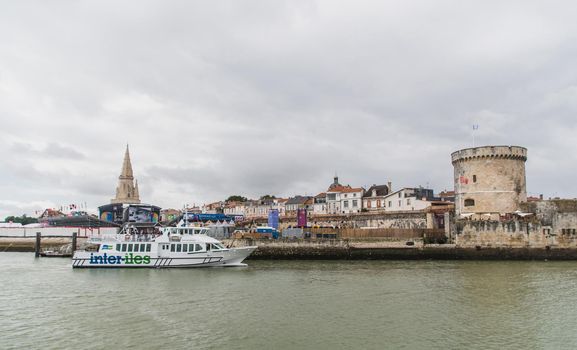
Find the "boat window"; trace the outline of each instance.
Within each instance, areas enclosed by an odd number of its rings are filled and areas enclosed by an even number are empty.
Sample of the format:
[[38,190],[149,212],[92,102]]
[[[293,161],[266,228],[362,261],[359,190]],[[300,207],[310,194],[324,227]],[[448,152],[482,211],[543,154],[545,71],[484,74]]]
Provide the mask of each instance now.
[[188,245],[187,244],[183,244],[182,249],[183,252],[187,252]]
[[121,251],[121,244],[116,244],[116,251]]
[[126,252],[127,250],[127,244],[122,244],[122,252]]
[[176,252],[181,252],[181,244],[177,244],[176,247]]
[[146,247],[145,249],[146,244],[140,244],[140,252],[145,252],[145,251]]
[[126,251],[130,252],[134,251],[131,249],[133,249],[133,245],[132,244],[128,244],[128,250]]
[[199,244],[195,244],[195,251],[202,251],[204,250],[202,246]]
[[189,252],[193,252],[194,250],[194,244],[189,244]]
[[151,244],[146,244],[146,252],[150,252],[151,250]]
[[170,231],[170,233],[174,234],[175,232],[176,234],[176,228],[171,228]]
[[171,244],[171,252],[175,252],[175,244]]

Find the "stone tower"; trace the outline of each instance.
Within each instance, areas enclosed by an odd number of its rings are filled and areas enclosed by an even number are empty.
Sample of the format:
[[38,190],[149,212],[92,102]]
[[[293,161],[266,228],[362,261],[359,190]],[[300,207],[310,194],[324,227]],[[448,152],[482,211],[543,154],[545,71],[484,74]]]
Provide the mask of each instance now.
[[527,159],[527,148],[515,146],[485,146],[456,151],[451,155],[454,168],[455,209],[457,215],[469,213],[482,214],[511,213],[519,209],[519,203],[527,201],[526,188],[525,163]]
[[134,180],[133,172],[130,157],[128,145],[127,145],[121,172],[119,179],[118,185],[116,189],[116,197],[110,201],[113,204],[117,203],[134,204],[140,204],[138,182]]

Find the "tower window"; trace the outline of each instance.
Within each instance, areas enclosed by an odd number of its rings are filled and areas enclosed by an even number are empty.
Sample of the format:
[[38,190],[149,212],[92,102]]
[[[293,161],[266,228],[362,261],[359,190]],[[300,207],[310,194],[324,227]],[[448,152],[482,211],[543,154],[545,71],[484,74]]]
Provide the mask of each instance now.
[[475,204],[475,203],[474,199],[465,199],[464,204],[465,208],[466,207],[474,206]]
[[476,175],[473,175],[473,182],[476,183],[477,182],[477,178]]

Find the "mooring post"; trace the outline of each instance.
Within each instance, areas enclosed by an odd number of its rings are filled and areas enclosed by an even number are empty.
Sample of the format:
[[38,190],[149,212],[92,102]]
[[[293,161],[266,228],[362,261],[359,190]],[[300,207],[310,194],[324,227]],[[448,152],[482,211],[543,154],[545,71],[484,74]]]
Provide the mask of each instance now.
[[79,233],[75,232],[72,235],[72,253],[73,255],[76,250],[77,246],[77,234]]
[[41,234],[40,232],[36,232],[35,252],[35,257],[39,257],[40,256],[41,238]]

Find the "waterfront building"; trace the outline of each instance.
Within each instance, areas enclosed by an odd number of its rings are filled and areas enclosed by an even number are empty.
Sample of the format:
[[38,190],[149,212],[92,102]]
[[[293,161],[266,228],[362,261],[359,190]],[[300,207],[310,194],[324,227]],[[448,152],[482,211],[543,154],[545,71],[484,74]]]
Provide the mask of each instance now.
[[364,193],[364,188],[353,188],[349,185],[344,186],[339,183],[338,176],[335,176],[332,184],[328,188],[326,192],[326,214],[342,214],[357,213],[362,210],[362,197]]
[[128,145],[127,145],[122,166],[121,173],[119,177],[118,185],[116,189],[116,194],[115,198],[111,200],[111,204],[139,204],[140,202],[138,184],[137,180],[134,179],[132,167],[130,158],[129,149]]
[[350,189],[350,186],[344,186],[340,184],[338,180],[338,176],[335,176],[332,184],[328,188],[326,192],[326,202],[327,214],[341,214],[341,192],[345,189]]
[[223,211],[225,203],[223,201],[219,201],[213,203],[205,204],[202,209],[202,212],[208,214],[219,214],[223,213]]
[[418,187],[420,188],[403,188],[391,193],[384,197],[385,211],[414,211],[423,210],[429,208],[436,199],[434,196],[432,189],[427,189]]
[[313,211],[312,211],[314,215],[318,215],[327,214],[327,196],[326,192],[322,192],[317,195],[313,198]]
[[391,191],[392,184],[389,181],[387,185],[378,185],[374,184],[367,190],[363,196],[363,203],[362,207],[368,211],[372,211],[385,210],[385,198]]
[[313,198],[309,196],[303,196],[297,195],[297,196],[289,198],[285,204],[285,215],[293,216],[297,214],[297,209],[306,209],[310,213],[313,209]]
[[245,216],[244,205],[242,202],[233,201],[229,201],[231,202],[226,202],[223,209],[224,214],[230,216]]
[[457,216],[478,214],[499,215],[516,212],[520,207],[520,203],[527,201],[525,169],[525,163],[527,159],[527,148],[515,146],[484,146],[464,149],[452,153],[451,157],[454,168],[455,206]]
[[454,191],[450,191],[444,190],[438,194],[439,200],[445,202],[450,202],[454,203],[455,201],[455,193]]
[[340,199],[341,203],[340,204],[341,212],[344,214],[359,213],[362,209],[362,198],[365,192],[364,188],[360,187],[358,188],[345,188],[340,191]]

